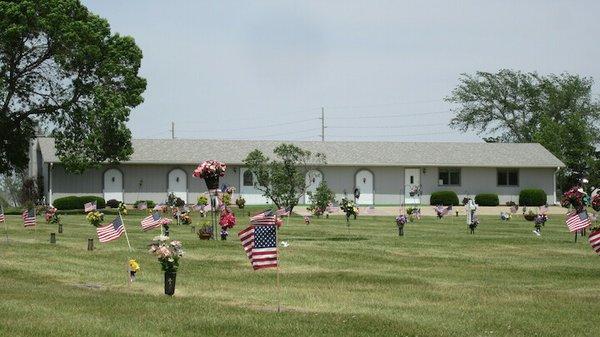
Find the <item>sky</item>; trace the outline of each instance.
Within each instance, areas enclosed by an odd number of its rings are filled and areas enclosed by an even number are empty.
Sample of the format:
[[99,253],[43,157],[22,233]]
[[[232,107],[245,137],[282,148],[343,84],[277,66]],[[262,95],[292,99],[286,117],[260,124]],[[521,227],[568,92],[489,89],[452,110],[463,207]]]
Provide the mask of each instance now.
[[[129,124],[135,138],[170,138],[173,121],[176,138],[195,139],[238,139],[321,140],[321,109],[325,115],[325,141],[482,141],[476,133],[463,133],[448,127],[452,106],[443,100],[458,83],[460,74],[481,71],[494,72],[506,68],[543,74],[570,72],[600,80],[600,45],[597,41],[600,31],[600,1],[300,1],[82,0],[90,10],[109,21],[113,32],[134,37],[144,54],[140,73],[148,82],[144,103],[134,109]],[[600,94],[599,84],[594,84],[594,95]]]

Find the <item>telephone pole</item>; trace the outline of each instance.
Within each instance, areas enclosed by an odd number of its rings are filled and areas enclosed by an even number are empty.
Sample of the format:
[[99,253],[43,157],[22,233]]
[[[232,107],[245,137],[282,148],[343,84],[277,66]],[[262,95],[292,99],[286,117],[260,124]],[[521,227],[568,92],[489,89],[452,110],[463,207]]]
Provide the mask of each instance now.
[[324,111],[324,107],[322,107],[321,110],[321,118],[319,118],[321,121],[321,141],[325,141],[325,122]]
[[175,126],[174,122],[171,122],[171,133],[172,139],[175,139]]

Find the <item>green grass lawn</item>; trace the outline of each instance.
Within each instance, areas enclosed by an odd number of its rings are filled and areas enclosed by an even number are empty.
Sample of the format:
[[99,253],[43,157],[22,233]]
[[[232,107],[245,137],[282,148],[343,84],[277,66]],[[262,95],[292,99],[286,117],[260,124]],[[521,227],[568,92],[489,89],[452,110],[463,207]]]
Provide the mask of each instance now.
[[[7,336],[328,336],[598,336],[600,324],[596,321],[600,315],[600,257],[595,255],[585,240],[574,243],[561,217],[555,216],[545,225],[542,238],[532,235],[533,224],[515,219],[505,223],[491,217],[484,217],[474,236],[469,234],[463,217],[440,220],[429,218],[406,225],[404,237],[398,237],[393,218],[362,216],[347,229],[343,218],[313,219],[312,225],[304,225],[301,217],[294,217],[280,232],[280,240],[289,241],[289,247],[281,249],[281,314],[276,311],[278,297],[275,284],[276,270],[253,271],[235,235],[247,222],[244,216],[226,242],[199,241],[187,226],[172,226],[172,238],[182,240],[186,252],[178,273],[175,297],[163,295],[163,276],[158,263],[146,250],[147,243],[158,231],[143,233],[139,228],[140,214],[125,217],[130,239],[136,251],[128,253],[125,237],[108,244],[98,244],[93,227],[80,215],[62,216],[65,232],[58,235],[57,245],[49,244],[49,233],[56,230],[56,225],[40,224],[36,231],[23,229],[19,216],[8,216],[9,243],[0,240],[0,335]],[[126,261],[129,256],[139,259],[142,269],[133,285],[127,284]],[[87,237],[94,237],[97,250],[86,251]]]

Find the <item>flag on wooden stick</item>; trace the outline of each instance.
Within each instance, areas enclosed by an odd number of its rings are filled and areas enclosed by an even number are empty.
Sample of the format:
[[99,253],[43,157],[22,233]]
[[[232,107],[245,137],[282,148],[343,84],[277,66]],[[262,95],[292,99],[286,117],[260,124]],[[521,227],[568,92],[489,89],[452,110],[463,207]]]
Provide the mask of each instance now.
[[97,207],[96,201],[92,201],[84,204],[84,212],[89,212],[94,211],[98,208]]
[[1,204],[0,206],[0,222],[4,222],[5,221],[5,217],[4,212]]
[[36,209],[32,208],[28,210],[25,210],[22,214],[22,218],[24,223],[24,227],[28,228],[29,227],[35,227],[36,225],[36,215],[35,210]]
[[154,213],[145,218],[141,221],[141,226],[143,231],[147,231],[152,229],[159,228],[161,225],[162,220],[160,214],[157,212],[152,212]]
[[290,207],[285,207],[287,208],[282,208],[278,209],[275,213],[276,216],[282,217],[289,216],[290,214]]
[[124,232],[124,227],[120,216],[117,216],[111,223],[107,225],[96,229],[98,234],[99,242],[104,243],[112,241],[118,239]]
[[250,226],[238,233],[240,239],[243,247],[249,259],[254,270],[266,268],[273,268],[278,266],[277,234],[276,217],[272,212],[268,211],[252,217]]
[[138,203],[138,207],[137,205],[138,210],[144,210],[148,209],[147,203],[145,202],[142,202]]
[[575,232],[579,230],[583,229],[591,225],[591,221],[586,210],[583,211],[577,214],[577,211],[573,211],[567,214],[566,223],[568,227],[570,232]]

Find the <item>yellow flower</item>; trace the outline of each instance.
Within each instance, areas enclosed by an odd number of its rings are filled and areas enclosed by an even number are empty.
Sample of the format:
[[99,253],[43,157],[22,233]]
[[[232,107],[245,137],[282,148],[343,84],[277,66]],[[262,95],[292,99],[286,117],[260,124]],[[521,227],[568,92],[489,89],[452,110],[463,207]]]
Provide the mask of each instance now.
[[128,263],[129,263],[129,268],[131,271],[135,272],[139,271],[140,267],[138,262],[134,259],[130,259]]

